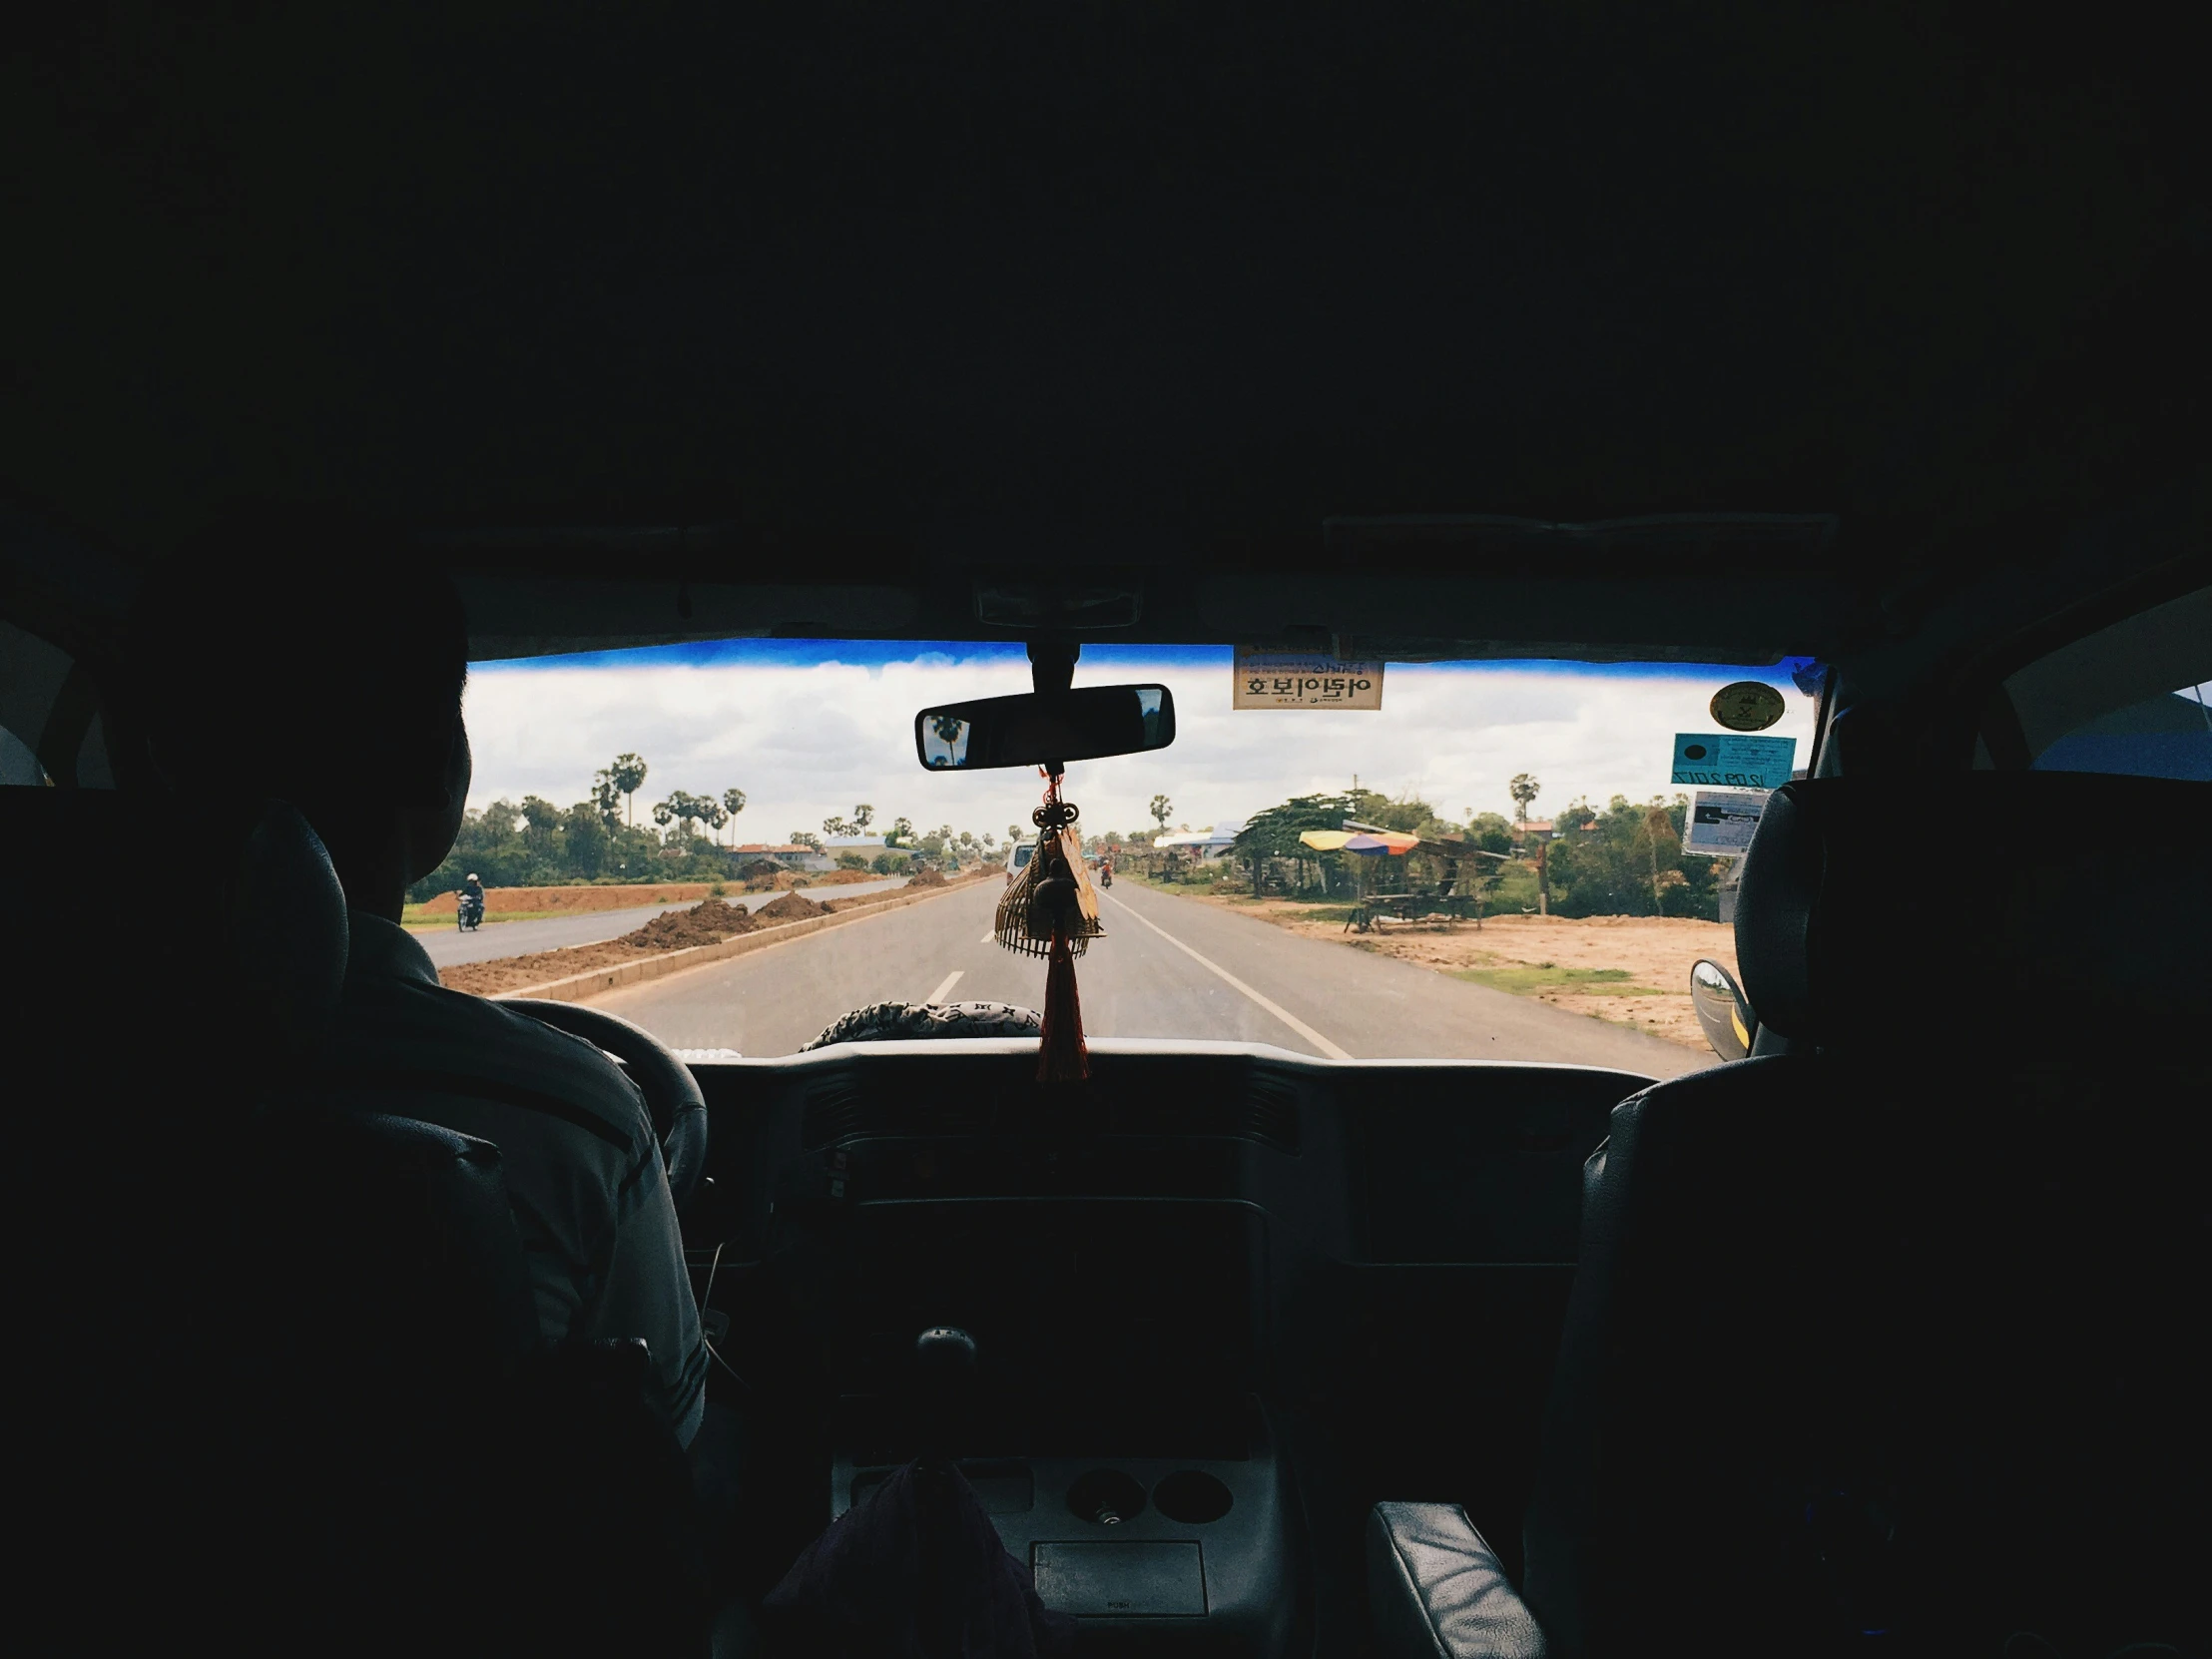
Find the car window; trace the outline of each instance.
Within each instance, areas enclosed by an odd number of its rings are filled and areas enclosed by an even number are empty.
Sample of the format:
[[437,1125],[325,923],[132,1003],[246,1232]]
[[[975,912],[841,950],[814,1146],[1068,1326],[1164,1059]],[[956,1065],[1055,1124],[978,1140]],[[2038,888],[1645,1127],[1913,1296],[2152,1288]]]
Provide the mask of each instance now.
[[1976,766],[2212,781],[2212,593],[2206,588],[2150,609],[2068,644],[2011,674],[1993,701],[1976,755]]
[[[1104,929],[1079,962],[1083,1027],[1090,1036],[1269,1043],[1312,1055],[1583,1062],[1663,1076],[1712,1062],[1689,993],[1696,960],[1733,964],[1731,931],[1720,919],[1744,835],[1766,792],[1808,764],[1821,671],[1802,657],[1755,665],[1575,661],[1383,663],[1376,676],[1381,708],[1260,706],[1231,648],[1084,645],[1076,684],[1164,683],[1176,696],[1178,739],[1166,750],[1071,764],[1064,779]],[[1030,864],[1043,780],[1031,769],[929,773],[913,759],[914,712],[957,699],[1027,691],[1033,671],[1018,643],[742,640],[473,665],[465,699],[476,773],[454,853],[411,892],[407,918],[449,986],[497,995],[680,949],[716,951],[668,980],[632,979],[593,998],[683,1049],[792,1054],[850,1011],[888,1001],[1042,1004],[1045,962],[999,944],[1008,877]],[[454,892],[473,870],[489,889],[483,925],[461,929]]]

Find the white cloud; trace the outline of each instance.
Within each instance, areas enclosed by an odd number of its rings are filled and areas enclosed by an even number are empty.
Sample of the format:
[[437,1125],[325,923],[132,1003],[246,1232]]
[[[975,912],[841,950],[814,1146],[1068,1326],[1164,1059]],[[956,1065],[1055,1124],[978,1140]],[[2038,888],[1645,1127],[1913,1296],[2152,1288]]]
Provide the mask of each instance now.
[[[484,666],[470,680],[466,710],[476,761],[472,806],[537,794],[563,805],[585,798],[593,772],[621,751],[639,752],[651,766],[640,809],[677,788],[718,797],[731,786],[749,794],[738,837],[772,841],[867,801],[885,826],[894,818],[1002,834],[1037,803],[1041,782],[1026,773],[926,774],[913,759],[912,714],[928,704],[1026,690],[1028,667],[1001,654],[968,659],[937,650],[890,662],[876,646],[800,662],[787,642],[749,662],[743,647],[725,647],[715,662],[655,661],[643,653],[593,665],[588,659]],[[1783,687],[1789,712],[1771,734],[1799,739],[1798,765],[1807,760],[1814,707],[1779,671],[1642,672],[1515,665],[1396,666],[1387,670],[1383,710],[1375,713],[1231,712],[1229,659],[1146,664],[1143,652],[1091,650],[1078,670],[1079,683],[1158,678],[1176,693],[1179,740],[1165,752],[1071,766],[1065,790],[1090,830],[1149,830],[1148,803],[1157,792],[1172,798],[1174,825],[1236,820],[1293,795],[1341,790],[1354,780],[1388,794],[1415,793],[1454,820],[1473,810],[1511,813],[1506,780],[1526,770],[1542,780],[1539,817],[1585,794],[1592,802],[1666,794],[1672,734],[1713,729],[1706,702],[1727,679],[1758,678]]]

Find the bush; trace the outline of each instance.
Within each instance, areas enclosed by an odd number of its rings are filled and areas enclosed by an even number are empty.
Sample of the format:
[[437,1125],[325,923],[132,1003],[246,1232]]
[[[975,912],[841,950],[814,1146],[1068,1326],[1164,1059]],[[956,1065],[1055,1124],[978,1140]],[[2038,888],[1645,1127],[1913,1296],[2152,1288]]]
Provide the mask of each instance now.
[[869,869],[869,859],[858,851],[844,850],[835,854],[835,862],[838,867],[859,870]]

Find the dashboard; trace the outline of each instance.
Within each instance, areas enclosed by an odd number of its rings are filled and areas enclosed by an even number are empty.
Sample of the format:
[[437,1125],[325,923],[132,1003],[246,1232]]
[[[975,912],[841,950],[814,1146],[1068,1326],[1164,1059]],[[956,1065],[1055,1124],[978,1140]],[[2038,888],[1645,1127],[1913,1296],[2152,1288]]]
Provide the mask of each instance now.
[[1185,1434],[1217,1452],[1207,1423],[1232,1421],[1246,1392],[1294,1396],[1335,1387],[1362,1351],[1385,1365],[1408,1359],[1408,1342],[1456,1305],[1509,1349],[1549,1351],[1573,1268],[1583,1162],[1605,1137],[1611,1107],[1651,1079],[1592,1067],[1468,1062],[1330,1062],[1245,1044],[1104,1039],[1092,1045],[1092,1078],[1078,1085],[1038,1084],[1033,1039],[860,1043],[781,1058],[695,1066],[713,1114],[708,1187],[685,1224],[690,1242],[767,1273],[798,1311],[836,1395],[891,1393],[916,1331],[954,1324],[976,1335],[999,1418],[1049,1442],[1053,1419],[1089,1436]]

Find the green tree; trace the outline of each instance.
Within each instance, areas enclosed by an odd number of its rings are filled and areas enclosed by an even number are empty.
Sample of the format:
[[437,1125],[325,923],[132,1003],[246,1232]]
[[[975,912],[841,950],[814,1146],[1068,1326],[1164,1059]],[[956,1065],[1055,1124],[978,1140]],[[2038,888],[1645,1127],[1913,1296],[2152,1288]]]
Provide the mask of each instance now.
[[564,816],[561,842],[567,872],[572,878],[595,879],[604,873],[607,866],[611,839],[603,811],[595,801],[583,801],[569,808]]
[[742,789],[730,788],[723,793],[722,804],[727,816],[727,821],[732,828],[731,842],[735,844],[735,823],[738,816],[745,810],[747,803],[746,793]]
[[851,833],[864,834],[874,818],[875,810],[870,804],[858,804],[854,809],[850,820]]
[[592,790],[592,801],[601,818],[604,829],[611,834],[622,824],[621,793],[615,782],[611,769],[603,769],[594,775]]
[[895,819],[885,836],[886,846],[894,846],[902,844],[909,840],[913,833],[913,826],[908,818],[902,816]]
[[1159,827],[1159,830],[1164,832],[1167,823],[1173,812],[1172,803],[1166,795],[1160,794],[1151,799],[1148,811]]
[[788,843],[804,845],[817,852],[822,850],[821,838],[809,831],[803,830],[790,832],[787,837]]
[[625,823],[634,823],[634,797],[647,778],[649,768],[643,758],[633,752],[617,756],[606,773],[614,787],[625,799]]
[[1515,823],[1524,823],[1528,821],[1528,809],[1540,793],[1540,782],[1532,775],[1524,773],[1515,776],[1509,781],[1508,792],[1515,806]]

